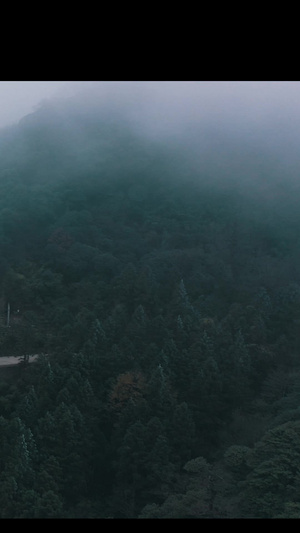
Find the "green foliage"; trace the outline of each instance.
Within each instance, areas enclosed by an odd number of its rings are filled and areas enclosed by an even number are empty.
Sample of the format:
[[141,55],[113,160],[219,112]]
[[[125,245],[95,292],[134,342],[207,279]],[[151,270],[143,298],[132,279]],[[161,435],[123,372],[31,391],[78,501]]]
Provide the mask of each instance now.
[[198,457],[190,461],[184,466],[179,485],[183,490],[170,495],[166,499],[160,506],[157,504],[149,504],[144,507],[139,518],[203,518],[233,518],[236,512],[236,503],[232,493],[232,481],[225,471],[217,465],[213,466],[206,461],[203,457]]
[[228,468],[239,475],[242,479],[248,471],[247,458],[250,452],[250,448],[246,446],[237,445],[233,445],[227,449],[224,455],[225,463]]
[[300,426],[300,422],[289,422],[268,431],[265,435],[255,446],[247,458],[248,465],[251,470],[243,484],[243,504],[245,512],[251,517],[266,518],[273,518],[283,513],[286,505],[293,502],[297,503],[297,498],[299,482],[299,463],[300,449],[299,444]]

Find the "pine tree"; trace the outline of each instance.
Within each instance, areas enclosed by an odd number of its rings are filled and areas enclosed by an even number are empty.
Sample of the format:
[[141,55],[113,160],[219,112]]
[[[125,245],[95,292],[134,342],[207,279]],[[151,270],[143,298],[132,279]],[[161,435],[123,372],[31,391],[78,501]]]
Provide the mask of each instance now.
[[194,450],[195,440],[195,425],[192,414],[186,402],[184,402],[176,406],[172,419],[169,424],[168,436],[172,447],[172,457],[174,458],[174,462],[179,464],[181,466],[191,459],[192,454]]
[[175,403],[174,396],[172,392],[170,382],[162,365],[159,364],[152,373],[148,383],[147,392],[147,398],[148,404],[154,416],[156,416],[162,420],[163,420],[169,417],[174,407]]

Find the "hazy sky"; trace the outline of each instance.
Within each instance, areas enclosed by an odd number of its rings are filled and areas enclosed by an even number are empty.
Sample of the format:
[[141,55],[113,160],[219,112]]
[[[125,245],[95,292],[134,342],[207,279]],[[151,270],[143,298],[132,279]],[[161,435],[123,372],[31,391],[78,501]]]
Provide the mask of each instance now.
[[[298,125],[300,117],[300,82],[270,82],[218,81],[208,82],[203,81],[129,82],[111,82],[33,81],[0,81],[0,127],[16,123],[24,116],[34,111],[35,107],[43,100],[54,97],[66,96],[86,87],[94,86],[101,95],[117,95],[122,106],[122,94],[127,101],[139,100],[143,108],[154,121],[164,123],[183,121],[185,123],[206,119],[218,121],[221,117],[232,124],[237,121],[251,127],[266,121],[270,118],[278,123],[288,123],[292,126]],[[135,90],[142,86],[143,90],[140,95]]]
[[24,116],[34,111],[35,106],[44,99],[51,98],[60,94],[61,90],[65,87],[66,82],[62,81],[0,81],[0,127],[8,126],[18,122]]

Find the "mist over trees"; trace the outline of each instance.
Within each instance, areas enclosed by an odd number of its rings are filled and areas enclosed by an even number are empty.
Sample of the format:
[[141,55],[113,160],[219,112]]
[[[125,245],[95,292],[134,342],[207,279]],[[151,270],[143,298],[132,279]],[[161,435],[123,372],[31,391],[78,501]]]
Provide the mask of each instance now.
[[[12,369],[0,368],[0,518],[299,518],[299,362],[300,280],[298,115],[295,84],[227,84],[108,82],[83,86],[79,93],[46,101],[16,125],[0,130],[0,295],[2,322],[0,329],[0,356],[39,354],[37,362]],[[10,304],[10,328],[5,318]]]

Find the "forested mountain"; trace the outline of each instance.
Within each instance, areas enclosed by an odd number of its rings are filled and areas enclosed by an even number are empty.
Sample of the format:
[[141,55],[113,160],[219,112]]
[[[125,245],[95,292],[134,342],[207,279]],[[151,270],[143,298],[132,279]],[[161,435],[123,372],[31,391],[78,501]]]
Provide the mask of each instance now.
[[[296,151],[287,152],[279,142],[270,144],[270,129],[254,139],[222,128],[194,127],[185,136],[144,134],[132,118],[131,108],[140,117],[145,111],[131,101],[117,106],[113,98],[105,100],[71,98],[44,102],[35,112],[0,133],[0,299],[1,305],[0,356],[39,354],[37,362],[4,372],[0,366],[0,518],[300,518],[300,413],[299,409],[300,345],[300,227],[298,162]],[[7,328],[7,304],[10,308],[10,324]]]

